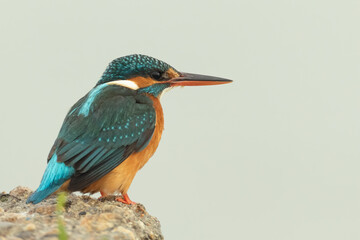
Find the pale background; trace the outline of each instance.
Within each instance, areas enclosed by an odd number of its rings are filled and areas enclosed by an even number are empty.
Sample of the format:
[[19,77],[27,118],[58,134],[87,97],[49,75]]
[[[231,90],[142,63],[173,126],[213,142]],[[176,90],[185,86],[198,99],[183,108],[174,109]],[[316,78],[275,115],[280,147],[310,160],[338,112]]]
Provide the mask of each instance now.
[[162,98],[165,115],[165,132],[156,154],[134,180],[129,193],[132,200],[143,203],[149,212],[160,220],[165,239],[185,239],[285,239],[360,239],[360,115],[359,111],[360,95],[360,1],[303,0],[245,1],[121,1],[110,1],[1,1],[0,12],[1,145],[0,190],[8,191],[21,184],[36,189],[45,168],[47,155],[69,108],[93,87],[109,62],[116,57],[134,53],[147,54],[164,60],[179,70],[212,75],[233,79],[234,83],[222,86],[174,89]]

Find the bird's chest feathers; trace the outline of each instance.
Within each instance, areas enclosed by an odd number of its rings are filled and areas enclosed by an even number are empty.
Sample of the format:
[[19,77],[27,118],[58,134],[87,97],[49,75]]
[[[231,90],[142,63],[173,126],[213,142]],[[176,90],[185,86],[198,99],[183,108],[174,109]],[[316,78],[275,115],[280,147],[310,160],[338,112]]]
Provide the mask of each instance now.
[[135,160],[139,165],[139,169],[143,167],[144,165],[155,152],[157,148],[160,141],[161,137],[164,127],[164,119],[163,112],[159,99],[155,97],[149,95],[149,97],[153,100],[153,104],[156,114],[156,122],[154,132],[152,137],[149,143],[142,151],[135,153],[130,156],[131,158],[132,156],[137,159]]

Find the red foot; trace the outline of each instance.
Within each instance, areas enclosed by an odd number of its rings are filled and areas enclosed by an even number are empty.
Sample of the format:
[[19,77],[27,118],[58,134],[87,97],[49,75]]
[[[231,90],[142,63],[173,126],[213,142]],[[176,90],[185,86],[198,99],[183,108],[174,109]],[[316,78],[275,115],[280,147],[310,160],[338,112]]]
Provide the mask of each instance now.
[[121,202],[125,204],[131,205],[135,205],[136,203],[130,200],[127,194],[126,194],[124,195],[122,196],[124,197],[119,197],[115,198],[115,200]]
[[107,194],[101,191],[100,192],[101,196],[97,199],[99,200],[107,196]]

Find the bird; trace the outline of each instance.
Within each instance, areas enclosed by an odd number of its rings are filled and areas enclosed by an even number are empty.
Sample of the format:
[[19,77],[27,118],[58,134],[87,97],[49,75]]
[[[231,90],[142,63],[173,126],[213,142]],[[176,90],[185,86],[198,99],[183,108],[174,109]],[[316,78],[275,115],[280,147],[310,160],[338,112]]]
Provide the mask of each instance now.
[[168,89],[179,86],[196,86],[225,84],[233,81],[228,79],[178,71],[167,63],[152,57],[140,54],[133,54],[114,59],[108,66],[95,86],[83,97],[74,104],[67,114],[48,156],[46,168],[39,186],[35,192],[27,198],[27,203],[37,204],[52,194],[59,191],[88,193],[92,194],[100,192],[102,198],[114,194],[120,194],[114,200],[127,204],[135,204],[129,197],[127,192],[136,174],[148,161],[155,152],[159,144],[164,127],[164,118],[160,98],[163,92]]

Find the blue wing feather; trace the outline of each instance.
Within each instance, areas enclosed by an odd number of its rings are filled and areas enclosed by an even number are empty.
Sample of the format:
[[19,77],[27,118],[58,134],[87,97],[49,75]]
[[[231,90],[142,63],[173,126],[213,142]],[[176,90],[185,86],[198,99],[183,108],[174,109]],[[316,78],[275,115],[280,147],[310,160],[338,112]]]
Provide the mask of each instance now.
[[73,167],[66,166],[63,162],[57,162],[57,154],[55,153],[50,160],[48,164],[42,179],[40,185],[36,191],[28,198],[27,203],[31,202],[35,204],[41,201],[52,193],[56,191],[60,186],[74,174],[75,170]]

